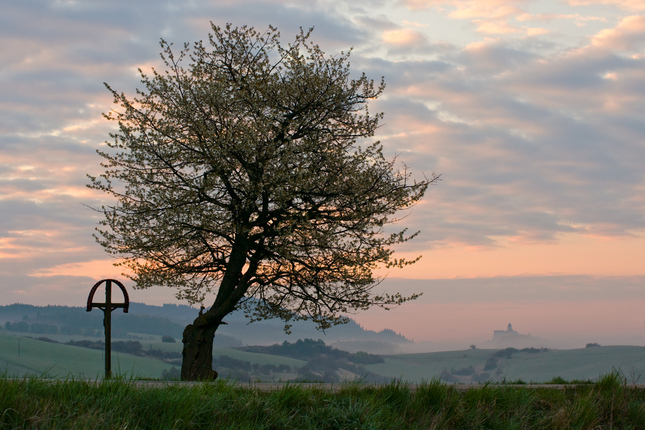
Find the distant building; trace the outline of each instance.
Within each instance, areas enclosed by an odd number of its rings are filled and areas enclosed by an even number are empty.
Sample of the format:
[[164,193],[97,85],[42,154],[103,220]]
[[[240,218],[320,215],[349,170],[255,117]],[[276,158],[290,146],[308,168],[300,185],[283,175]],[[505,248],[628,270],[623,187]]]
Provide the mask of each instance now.
[[494,330],[493,338],[482,345],[483,348],[490,348],[501,349],[510,347],[521,348],[534,347],[538,348],[543,347],[547,347],[547,342],[539,337],[532,336],[531,334],[525,335],[514,330],[510,322],[506,330]]
[[519,334],[519,333],[513,330],[511,322],[510,324],[509,322],[507,330],[494,330],[494,334],[493,339],[506,336],[510,334]]

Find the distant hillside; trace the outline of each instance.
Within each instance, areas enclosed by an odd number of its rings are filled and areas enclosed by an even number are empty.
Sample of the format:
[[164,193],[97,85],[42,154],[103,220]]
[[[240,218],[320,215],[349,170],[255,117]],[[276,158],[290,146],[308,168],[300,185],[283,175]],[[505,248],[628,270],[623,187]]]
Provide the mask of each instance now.
[[[103,336],[103,312],[97,308],[88,313],[84,308],[63,306],[37,306],[21,304],[0,306],[0,321],[7,330],[17,332],[40,334],[61,334],[91,336]],[[113,312],[112,325],[113,338],[125,337],[128,333],[139,333],[155,335],[169,335],[175,337],[181,337],[184,325],[167,318],[136,312],[131,308],[129,313],[124,313],[119,309]]]
[[387,378],[395,378],[410,382],[428,381],[436,378],[446,382],[464,384],[521,380],[525,382],[547,382],[555,380],[596,380],[601,376],[616,371],[622,372],[628,383],[643,383],[645,372],[645,347],[633,346],[603,346],[569,350],[554,350],[531,348],[518,349],[508,348],[500,350],[474,349],[469,350],[384,356],[385,362],[365,366],[369,371]]
[[297,371],[298,376],[296,379],[312,381],[331,382],[339,382],[345,379],[358,379],[362,377],[364,381],[381,382],[387,382],[379,375],[373,374],[366,369],[364,365],[386,362],[382,356],[362,352],[352,353],[327,346],[322,340],[303,339],[293,343],[285,342],[268,346],[252,346],[237,348],[241,351],[287,357],[308,362]]
[[[32,375],[59,378],[102,378],[104,373],[104,352],[100,350],[67,345],[11,335],[0,334],[0,365],[3,371],[9,376],[17,376]],[[173,370],[173,365],[156,359],[131,355],[113,351],[113,370],[115,374],[124,376],[127,380],[130,377],[161,378],[163,373]]]
[[[250,324],[242,311],[234,311],[223,320],[228,324],[218,328],[217,334],[223,334],[240,339],[247,345],[269,345],[297,339],[314,338],[319,338],[328,343],[346,341],[378,342],[395,344],[412,342],[404,336],[389,329],[385,329],[379,332],[364,329],[357,322],[352,319],[346,324],[332,327],[324,332],[317,330],[314,323],[310,321],[296,321],[291,328],[292,335],[284,334],[284,322],[278,319],[273,319],[256,322]],[[198,309],[183,305],[165,304],[161,306],[152,306],[134,302],[131,306],[131,312],[167,318],[186,325],[194,320],[198,313]]]
[[[365,381],[389,382],[395,379],[410,382],[430,381],[436,379],[451,383],[464,384],[522,380],[526,382],[555,382],[579,380],[594,380],[613,371],[621,372],[629,383],[642,383],[645,372],[645,348],[630,346],[599,346],[573,350],[517,349],[490,350],[474,349],[458,351],[384,356],[375,356],[363,353],[351,354],[331,349],[320,341],[308,340],[266,347],[214,348],[214,367],[222,377],[242,381],[282,381],[303,379],[313,381],[332,381],[361,379]],[[100,341],[82,341],[73,347],[70,342],[56,343],[45,337],[39,339],[0,333],[0,366],[9,376],[31,374],[65,378],[82,376],[94,378],[103,374],[103,351],[94,347],[100,347]],[[167,359],[181,355],[181,343],[165,343],[158,339],[135,342],[119,342],[125,347],[137,346],[136,350],[128,353],[116,343],[112,362],[115,373],[143,377],[176,377],[179,369],[178,359]]]
[[[227,325],[221,326],[216,335],[216,346],[268,345],[301,339],[321,339],[328,344],[337,343],[338,347],[345,344],[351,351],[352,346],[361,345],[359,349],[368,352],[394,352],[397,344],[412,343],[406,337],[387,329],[377,332],[364,329],[352,319],[348,324],[332,327],[324,332],[316,330],[314,322],[300,321],[294,323],[289,336],[283,331],[284,323],[277,319],[261,321],[249,324],[242,311],[236,311],[225,318]],[[103,312],[97,309],[90,312],[81,307],[55,306],[37,306],[22,304],[0,306],[0,324],[9,331],[20,333],[80,335],[85,336],[103,336]],[[198,309],[183,305],[166,304],[162,306],[155,306],[138,303],[131,303],[127,315],[118,309],[113,312],[112,327],[113,338],[124,338],[130,333],[157,335],[169,335],[180,340],[185,326],[193,321],[198,313]]]

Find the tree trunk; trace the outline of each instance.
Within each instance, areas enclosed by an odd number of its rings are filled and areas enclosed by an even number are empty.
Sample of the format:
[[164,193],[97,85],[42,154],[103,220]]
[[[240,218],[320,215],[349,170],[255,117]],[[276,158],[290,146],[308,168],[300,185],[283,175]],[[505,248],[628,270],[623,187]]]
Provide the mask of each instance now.
[[183,333],[183,358],[181,372],[181,381],[212,381],[216,379],[218,374],[212,368],[213,354],[212,356],[213,343],[215,332],[219,325],[217,324],[205,324],[201,316],[196,319],[194,323],[187,326]]
[[225,274],[219,287],[216,299],[212,307],[203,314],[201,310],[199,315],[194,322],[186,327],[183,333],[183,357],[181,375],[181,381],[211,381],[217,379],[217,373],[212,368],[212,351],[215,332],[221,324],[227,324],[222,321],[224,317],[234,310],[237,304],[247,291],[249,286],[248,282],[241,282],[240,278],[249,278],[254,274],[259,262],[257,259],[251,262],[248,269],[243,273],[244,267],[247,261],[246,255],[248,248],[248,242],[243,235],[237,235],[229,259]]

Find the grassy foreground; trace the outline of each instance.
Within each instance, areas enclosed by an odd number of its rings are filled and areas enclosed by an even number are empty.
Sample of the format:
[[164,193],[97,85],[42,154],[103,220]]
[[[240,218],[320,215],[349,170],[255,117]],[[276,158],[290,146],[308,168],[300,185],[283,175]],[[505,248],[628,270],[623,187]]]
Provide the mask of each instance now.
[[618,374],[611,374],[594,383],[564,388],[533,388],[499,385],[485,385],[464,391],[436,382],[415,386],[396,384],[377,386],[346,384],[336,393],[319,387],[305,387],[295,384],[269,392],[233,385],[224,381],[190,385],[171,384],[154,387],[139,386],[131,381],[86,382],[82,381],[46,381],[34,378],[15,380],[0,377],[0,428],[5,429],[222,429],[466,429],[645,429],[645,393],[641,390],[624,385],[624,381]]

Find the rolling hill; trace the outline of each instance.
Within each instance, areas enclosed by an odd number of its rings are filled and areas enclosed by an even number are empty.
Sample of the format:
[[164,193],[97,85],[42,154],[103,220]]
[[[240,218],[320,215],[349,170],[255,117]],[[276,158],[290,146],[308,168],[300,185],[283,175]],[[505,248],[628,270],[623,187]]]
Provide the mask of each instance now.
[[[384,382],[396,379],[412,383],[440,379],[445,382],[465,384],[522,380],[526,382],[547,382],[559,377],[565,380],[594,380],[615,370],[621,372],[629,383],[639,383],[645,371],[645,347],[627,346],[607,346],[601,347],[567,350],[508,349],[500,350],[474,350],[381,356],[384,362],[364,365],[364,371],[357,372],[350,362],[345,370],[342,360],[336,360],[338,368],[334,377],[348,380],[369,376],[366,380]],[[73,377],[94,379],[102,377],[104,366],[103,351],[55,343],[5,332],[0,334],[0,370],[11,376],[33,375],[61,378]],[[302,379],[319,380],[330,377],[327,370],[332,359],[323,352],[322,356],[296,358],[278,355],[280,349],[272,348],[244,350],[239,348],[214,348],[214,366],[221,377],[243,381],[281,381]],[[180,358],[166,361],[123,353],[113,352],[113,372],[127,377],[160,379],[166,376],[177,377]],[[165,343],[158,337],[140,341],[143,349],[177,353],[181,351],[181,343]],[[54,335],[61,342],[67,341],[64,335]],[[269,351],[275,353],[269,354],[256,351]]]
[[[346,324],[332,327],[324,332],[317,330],[314,323],[309,321],[294,321],[290,335],[284,332],[284,323],[276,319],[260,321],[250,324],[242,311],[235,311],[224,319],[228,323],[218,329],[215,339],[215,345],[219,347],[230,347],[248,345],[268,345],[307,338],[322,339],[328,344],[336,344],[353,352],[360,350],[377,353],[397,351],[400,344],[412,344],[410,340],[399,334],[387,329],[377,332],[365,329],[353,320]],[[87,312],[83,307],[53,306],[36,306],[21,304],[0,306],[0,325],[9,332],[48,336],[58,334],[63,334],[72,336],[97,337],[103,336],[103,313],[98,310]],[[119,310],[113,312],[112,325],[113,338],[128,338],[132,335],[168,335],[180,340],[185,326],[193,321],[198,313],[198,309],[183,305],[168,304],[161,306],[153,306],[140,303],[131,303],[129,313],[125,314]]]
[[385,356],[385,362],[366,366],[370,371],[388,378],[394,378],[410,382],[428,381],[434,378],[449,382],[465,384],[490,381],[497,382],[504,381],[547,382],[559,377],[567,381],[596,379],[600,376],[617,370],[623,374],[630,383],[645,382],[645,347],[633,346],[606,346],[600,347],[565,350],[548,350],[529,348],[519,350],[512,348],[501,350],[489,350],[485,349],[445,352],[409,354]]

